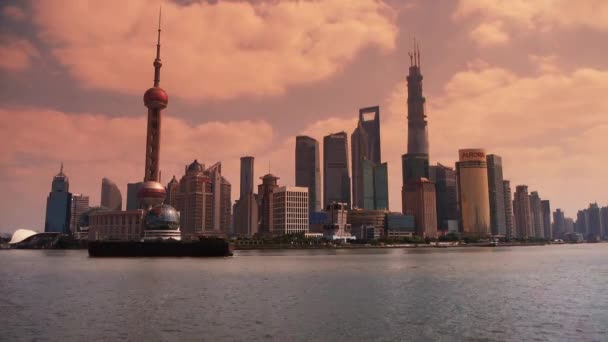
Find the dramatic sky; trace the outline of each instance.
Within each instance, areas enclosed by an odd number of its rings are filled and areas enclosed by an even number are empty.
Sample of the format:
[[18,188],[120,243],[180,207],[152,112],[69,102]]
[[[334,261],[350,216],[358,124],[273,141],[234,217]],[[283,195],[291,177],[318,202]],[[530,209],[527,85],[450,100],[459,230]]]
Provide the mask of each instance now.
[[[381,105],[382,156],[389,164],[390,209],[400,210],[400,156],[406,151],[406,76],[413,36],[420,42],[429,124],[431,163],[455,164],[459,148],[479,147],[503,157],[505,178],[516,184],[525,184],[571,216],[591,202],[607,205],[608,129],[608,0],[460,0],[190,1],[163,1],[162,62],[161,86],[168,91],[170,102],[164,113],[161,155],[163,183],[183,174],[184,166],[196,159],[208,165],[221,161],[224,175],[231,181],[235,200],[239,186],[239,158],[244,155],[256,156],[256,178],[271,169],[285,186],[294,184],[294,135],[306,134],[319,139],[332,132],[354,130],[359,107]],[[107,177],[119,184],[126,202],[126,183],[143,179],[146,110],[141,99],[144,92],[152,83],[158,9],[160,2],[147,0],[111,1],[66,0],[20,1],[4,0],[0,6],[0,182],[1,233],[20,228],[43,230],[46,198],[53,178],[63,161],[72,192],[89,194],[93,205],[99,204],[101,177]]]

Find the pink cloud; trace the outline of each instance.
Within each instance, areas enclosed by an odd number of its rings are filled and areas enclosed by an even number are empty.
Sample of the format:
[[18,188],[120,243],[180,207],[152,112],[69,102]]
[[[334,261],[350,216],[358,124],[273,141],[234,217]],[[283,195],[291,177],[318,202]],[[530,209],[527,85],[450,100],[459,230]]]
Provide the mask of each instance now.
[[7,5],[2,8],[2,16],[6,17],[18,22],[23,21],[27,18],[25,11],[21,8],[17,6],[11,5]]
[[[250,3],[246,2],[219,2],[211,5],[205,1],[195,2],[184,6],[169,2],[163,4],[162,57],[164,71],[161,82],[180,96],[192,99],[207,98],[228,99],[243,95],[262,96],[281,94],[290,86],[314,82],[328,78],[354,58],[359,51],[367,47],[374,47],[382,51],[389,51],[394,48],[397,31],[392,10],[381,1],[369,0],[346,2],[339,0],[295,2],[291,1]],[[70,1],[37,1],[33,5],[34,18],[41,38],[48,42],[55,57],[85,86],[131,93],[151,83],[151,64],[154,57],[158,6],[146,1],[81,1],[77,7]],[[112,25],[107,24],[108,18],[112,18]]]
[[37,49],[29,40],[20,38],[13,36],[3,35],[5,36],[0,36],[0,68],[15,72],[20,72],[29,68],[31,64],[32,59],[40,55]]

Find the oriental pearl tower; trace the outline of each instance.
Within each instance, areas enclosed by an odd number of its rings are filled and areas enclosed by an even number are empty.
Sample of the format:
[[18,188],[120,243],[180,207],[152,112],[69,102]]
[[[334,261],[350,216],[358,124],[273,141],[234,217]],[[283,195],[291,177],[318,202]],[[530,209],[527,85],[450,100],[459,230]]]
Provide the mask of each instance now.
[[153,206],[162,204],[165,198],[166,192],[164,187],[160,184],[159,171],[160,141],[162,116],[161,111],[168,105],[168,94],[159,86],[160,80],[160,71],[162,64],[160,57],[161,14],[159,11],[158,36],[156,50],[156,57],[153,63],[154,69],[154,85],[145,92],[143,98],[144,104],[148,109],[147,132],[145,159],[145,167],[144,182],[138,193],[138,198],[145,209],[149,209]]

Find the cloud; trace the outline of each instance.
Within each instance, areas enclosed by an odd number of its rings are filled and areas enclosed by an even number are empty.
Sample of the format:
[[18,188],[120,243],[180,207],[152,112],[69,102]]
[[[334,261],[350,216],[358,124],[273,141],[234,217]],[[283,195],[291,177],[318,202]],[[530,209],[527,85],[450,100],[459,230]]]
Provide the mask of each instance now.
[[503,20],[512,27],[542,31],[549,31],[555,28],[573,29],[580,28],[588,28],[600,31],[608,31],[608,2],[601,0],[582,0],[578,1],[562,0],[532,1],[524,0],[460,0],[454,13],[454,18],[460,18],[472,16],[479,16],[485,22],[499,20]]
[[12,5],[8,5],[3,7],[1,11],[3,16],[12,20],[18,22],[24,21],[27,17],[27,16],[23,9],[17,6]]
[[508,34],[504,31],[502,23],[503,22],[497,21],[489,23],[482,23],[475,28],[470,34],[471,39],[472,39],[479,45],[485,47],[492,46],[503,45],[509,42],[510,38]]
[[[315,82],[330,77],[355,58],[359,50],[370,47],[385,52],[394,50],[397,31],[394,21],[395,12],[381,1],[369,0],[346,2],[339,0],[326,1],[236,2],[222,1],[212,4],[204,1],[181,5],[171,2],[163,3],[162,61],[163,65],[161,84],[182,97],[193,99],[228,99],[240,96],[270,96],[284,93],[288,87]],[[33,2],[33,19],[38,28],[40,38],[48,44],[53,54],[72,76],[90,88],[105,89],[132,94],[151,83],[155,48],[158,7],[145,0],[125,1],[81,1],[78,6],[67,0]],[[113,25],[106,25],[110,17]]]
[[2,35],[0,38],[0,68],[15,72],[20,72],[29,68],[33,58],[39,56],[39,53],[36,47],[28,40],[9,35]]
[[[17,228],[26,227],[38,230],[43,229],[46,198],[53,177],[58,171],[59,164],[62,160],[70,180],[70,191],[90,195],[93,206],[99,203],[101,177],[107,177],[118,183],[123,194],[123,203],[126,202],[126,183],[139,181],[143,178],[146,122],[144,117],[111,117],[89,113],[68,114],[58,111],[35,108],[20,108],[14,109],[0,108],[0,133],[4,141],[0,148],[0,185],[5,193],[0,202],[3,208],[14,208],[10,215],[6,215],[0,226],[0,231],[11,231]],[[272,127],[265,121],[210,122],[198,125],[190,125],[179,119],[166,115],[163,119],[161,155],[161,168],[164,183],[168,182],[174,173],[178,178],[183,174],[184,166],[196,159],[209,165],[222,160],[224,173],[229,180],[237,182],[234,186],[238,190],[239,158],[245,153],[260,155],[272,146],[274,135]]]

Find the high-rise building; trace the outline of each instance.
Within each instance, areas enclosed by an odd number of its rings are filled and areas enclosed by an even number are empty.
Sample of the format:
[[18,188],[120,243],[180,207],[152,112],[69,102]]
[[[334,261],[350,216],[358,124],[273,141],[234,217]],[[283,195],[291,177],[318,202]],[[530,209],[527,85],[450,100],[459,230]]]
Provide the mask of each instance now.
[[345,132],[334,133],[324,137],[323,152],[324,150],[323,181],[323,195],[324,207],[333,202],[346,203],[350,208],[351,200],[350,178],[348,167],[349,166],[348,149],[348,138]]
[[553,214],[553,237],[557,239],[563,239],[566,232],[565,221],[565,217],[564,212],[560,209],[558,208]]
[[241,157],[240,182],[240,194],[239,198],[234,205],[234,221],[233,226],[234,234],[238,236],[252,236],[258,233],[258,222],[259,208],[257,195],[254,194],[253,189],[254,165],[254,157],[249,156]]
[[435,184],[424,178],[422,178],[417,181],[408,185],[414,189],[406,191],[404,200],[407,204],[409,212],[406,214],[413,214],[415,220],[416,234],[421,237],[428,238],[437,238],[437,222],[436,205]]
[[461,232],[465,235],[475,237],[485,237],[491,234],[490,227],[490,215],[487,166],[485,149],[463,149],[459,151],[459,162],[456,163],[456,167],[459,193],[460,213],[460,222]]
[[491,154],[487,156],[487,166],[490,207],[490,225],[492,234],[504,236],[506,235],[506,225],[504,191],[503,177],[502,158],[497,155]]
[[429,180],[435,183],[436,191],[436,197],[437,227],[447,232],[450,221],[457,224],[459,218],[457,184],[456,173],[454,169],[438,163],[436,166],[429,166],[429,173],[431,177]]
[[[410,62],[409,73],[407,77],[408,97],[407,101],[408,105],[408,131],[407,154],[402,156],[402,199],[404,199],[408,184],[417,181],[421,178],[429,178],[429,147],[428,130],[425,109],[425,104],[426,100],[423,94],[422,83],[423,77],[421,73],[420,62],[420,53],[418,47],[414,46],[414,50],[410,55]],[[405,213],[406,209],[406,204],[402,203],[403,212]]]
[[380,111],[378,106],[360,109],[358,125],[351,137],[352,157],[352,175],[353,207],[368,209],[388,209],[388,182],[387,167],[386,163],[381,163],[380,130]]
[[75,234],[78,229],[78,224],[80,220],[80,216],[84,213],[89,210],[89,197],[81,194],[73,194],[71,199],[70,220],[70,233]]
[[142,206],[140,202],[139,203],[138,195],[137,195],[139,191],[143,185],[143,182],[137,182],[135,183],[128,183],[127,186],[127,199],[126,210],[128,211],[140,209]]
[[181,212],[182,235],[186,238],[203,235],[208,236],[222,236],[228,234],[230,229],[231,213],[230,184],[221,174],[221,163],[217,163],[205,170],[205,166],[196,160],[185,167],[185,174],[179,182],[179,190],[175,196],[176,208]]
[[582,236],[587,236],[589,229],[588,218],[588,214],[587,210],[580,210],[577,212],[577,216],[575,224],[575,231],[578,233],[582,234]]
[[598,241],[601,237],[602,233],[601,226],[601,221],[600,208],[597,203],[591,203],[587,209],[588,215],[588,232],[586,238],[589,241]]
[[180,191],[179,182],[174,175],[170,181],[167,185],[166,189],[166,193],[165,204],[175,207],[177,206],[177,200]]
[[185,174],[180,181],[180,191],[176,198],[177,202],[176,209],[180,212],[182,237],[188,239],[200,236],[214,233],[213,224],[213,203],[212,180],[205,172],[204,166],[196,160],[185,167]]
[[553,232],[551,222],[551,214],[550,201],[548,200],[542,200],[541,203],[541,208],[543,220],[544,239],[553,239]]
[[321,199],[321,174],[320,169],[319,146],[318,142],[313,138],[306,136],[296,136],[295,159],[295,181],[297,187],[306,187],[309,191],[309,213],[320,212],[322,208]]
[[51,191],[47,197],[47,201],[45,223],[45,232],[56,232],[66,234],[70,234],[71,205],[72,195],[69,191],[69,179],[63,172],[63,164],[61,164],[60,172],[53,178]]
[[254,193],[254,157],[250,156],[245,156],[240,158],[240,191],[239,198],[241,198],[245,195],[252,193]]
[[515,235],[515,230],[513,212],[513,205],[511,188],[509,180],[503,180],[503,188],[505,211],[505,230],[507,239],[512,239]]
[[568,217],[564,219],[565,225],[565,232],[567,233],[571,233],[575,232],[575,223],[573,219]]
[[118,211],[122,210],[122,196],[120,191],[117,185],[113,182],[107,178],[103,178],[101,185],[101,206],[109,209],[113,211]]
[[518,185],[514,195],[513,208],[515,223],[515,234],[514,238],[521,239],[527,239],[533,235],[534,226],[533,225],[530,201],[530,196],[528,193],[528,187],[525,185]]
[[261,177],[263,183],[258,186],[259,206],[259,225],[258,232],[263,235],[267,235],[272,234],[274,221],[273,205],[274,201],[273,197],[278,188],[278,180],[279,178],[271,174]]
[[271,232],[272,235],[282,235],[308,232],[309,224],[309,209],[308,188],[304,187],[284,187],[274,189],[272,199],[272,216],[273,220]]
[[601,228],[602,236],[604,239],[608,239],[608,206],[600,208],[601,224]]
[[537,191],[530,192],[530,209],[533,227],[531,237],[540,238],[544,238],[544,228],[543,224],[544,222],[542,209],[541,204],[541,199]]

